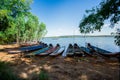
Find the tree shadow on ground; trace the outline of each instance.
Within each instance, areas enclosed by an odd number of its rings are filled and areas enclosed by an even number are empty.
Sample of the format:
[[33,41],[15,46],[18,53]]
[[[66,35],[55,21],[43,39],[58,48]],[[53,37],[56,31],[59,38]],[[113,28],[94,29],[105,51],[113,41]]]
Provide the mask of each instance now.
[[[4,56],[7,58],[3,60],[10,63],[9,64],[12,69],[13,69],[13,73],[17,74],[21,79],[30,80],[40,80],[39,78],[44,78],[45,75],[45,79],[41,79],[44,80],[48,80],[46,79],[53,80],[86,80],[105,80],[103,79],[110,80],[119,80],[119,71],[118,73],[119,68],[117,67],[118,63],[116,62],[117,63],[110,62],[112,63],[102,62],[101,63],[99,62],[95,63],[94,59],[90,57],[74,57],[68,58],[70,57],[64,58],[62,56],[54,57],[44,56],[46,57],[34,56],[29,58],[23,57],[22,57],[18,54],[12,54],[12,56],[8,54]],[[49,78],[46,78],[47,76]],[[8,57],[9,56],[11,57]]]

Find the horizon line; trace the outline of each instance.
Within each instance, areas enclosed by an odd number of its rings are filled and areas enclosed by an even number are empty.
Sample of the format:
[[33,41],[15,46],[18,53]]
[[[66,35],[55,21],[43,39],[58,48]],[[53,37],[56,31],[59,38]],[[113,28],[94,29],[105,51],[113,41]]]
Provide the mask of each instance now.
[[103,34],[99,35],[94,35],[84,34],[86,35],[82,34],[84,35],[67,35],[55,36],[43,36],[46,37],[66,37],[64,36],[68,37],[73,36],[114,36],[114,33],[113,35],[109,34],[109,35],[108,34],[104,35]]

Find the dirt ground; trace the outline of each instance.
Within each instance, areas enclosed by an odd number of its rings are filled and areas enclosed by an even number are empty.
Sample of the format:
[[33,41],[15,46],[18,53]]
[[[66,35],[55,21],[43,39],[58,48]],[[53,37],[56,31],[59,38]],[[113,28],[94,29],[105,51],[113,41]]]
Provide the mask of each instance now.
[[29,58],[21,58],[19,54],[8,54],[7,51],[8,48],[14,48],[19,46],[17,45],[0,45],[0,60],[5,61],[11,62],[11,66],[16,74],[20,76],[22,78],[29,80],[37,80],[38,75],[41,70],[45,70],[48,74],[49,80],[119,80],[120,70],[119,65],[120,67],[120,63],[116,60],[105,59],[90,57],[64,57],[60,56],[56,57],[48,57],[50,56],[42,57],[36,56]]

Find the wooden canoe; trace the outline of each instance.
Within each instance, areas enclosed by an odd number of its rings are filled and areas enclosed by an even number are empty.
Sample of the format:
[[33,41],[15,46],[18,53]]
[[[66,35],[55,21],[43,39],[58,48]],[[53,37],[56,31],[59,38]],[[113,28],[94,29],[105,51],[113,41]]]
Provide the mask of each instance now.
[[40,45],[29,46],[27,47],[22,47],[18,49],[11,49],[7,51],[9,54],[15,54],[24,52],[28,52],[38,50],[44,48],[48,46],[47,44],[42,44]]
[[21,47],[19,50],[23,52],[26,52],[38,50],[43,48],[49,45],[45,44],[41,44],[39,45],[31,46],[25,47]]
[[58,50],[50,54],[50,56],[54,56],[52,57],[60,55],[64,52],[65,48],[66,47],[60,47]]
[[84,53],[79,46],[75,43],[74,46],[74,55],[77,56],[83,56],[84,54]]
[[60,46],[58,43],[55,47],[53,47],[46,51],[42,53],[38,54],[38,56],[46,56],[57,50]]
[[114,53],[100,48],[96,47],[92,45],[91,47],[98,53],[103,56],[108,57],[120,57],[120,52],[114,52]]
[[66,55],[69,56],[74,56],[74,48],[72,44],[69,44],[68,49],[67,47]]
[[43,48],[32,53],[26,54],[23,56],[26,57],[34,56],[46,51],[47,50],[51,48],[51,46],[50,46]]
[[89,48],[83,47],[84,46],[80,47],[81,49],[85,54],[85,55],[92,56],[92,54]]
[[42,49],[38,50],[33,53],[35,55],[37,55],[46,51],[53,47],[53,45],[51,43],[49,46]]

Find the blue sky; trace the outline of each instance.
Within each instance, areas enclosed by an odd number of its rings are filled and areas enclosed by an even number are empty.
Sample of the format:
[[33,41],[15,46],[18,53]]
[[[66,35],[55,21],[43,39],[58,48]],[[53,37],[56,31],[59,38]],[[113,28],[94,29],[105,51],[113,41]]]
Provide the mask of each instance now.
[[[80,21],[85,13],[85,10],[90,9],[93,7],[97,6],[102,0],[34,0],[32,5],[31,6],[31,12],[35,15],[39,17],[40,22],[44,22],[46,25],[47,30],[48,32],[46,36],[53,36],[70,35],[81,35],[81,33],[79,33],[79,26],[78,28]],[[93,34],[90,35],[97,35],[110,34],[110,33],[115,31],[115,29],[107,27],[110,25],[107,22],[101,32],[96,32]]]

